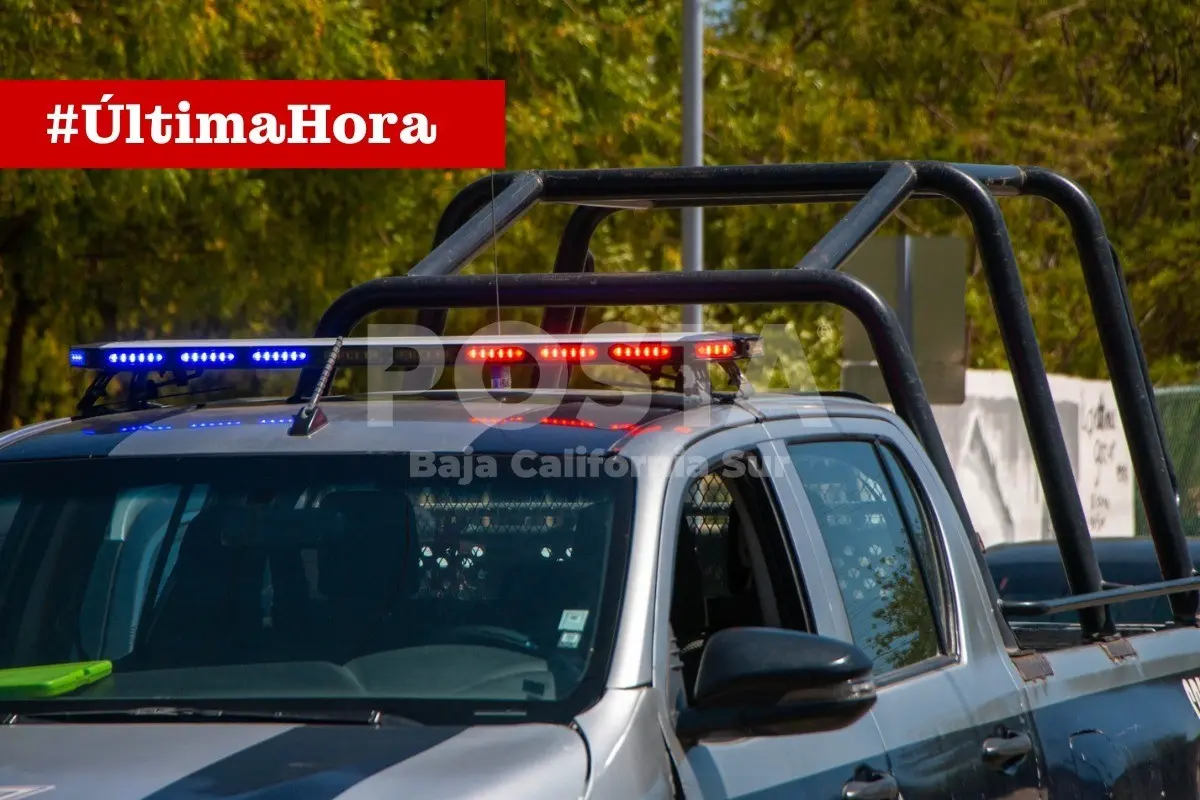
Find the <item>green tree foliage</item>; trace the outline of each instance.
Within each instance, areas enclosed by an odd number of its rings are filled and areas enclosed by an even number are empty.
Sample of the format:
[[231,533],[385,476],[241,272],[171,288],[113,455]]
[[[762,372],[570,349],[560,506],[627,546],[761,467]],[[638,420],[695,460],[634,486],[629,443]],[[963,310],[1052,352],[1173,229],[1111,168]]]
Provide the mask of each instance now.
[[[5,328],[4,366],[0,388],[0,425],[4,427],[67,410],[82,385],[60,368],[70,342],[97,338],[294,329],[309,325],[330,292],[350,283],[363,267],[380,268],[380,252],[395,244],[381,239],[362,209],[391,204],[401,187],[381,174],[229,171],[72,171],[0,171],[0,312]],[[391,77],[390,53],[373,40],[371,18],[353,4],[261,1],[244,3],[184,3],[130,2],[117,7],[94,5],[84,11],[67,2],[5,3],[0,29],[0,60],[7,78]]]
[[[1199,340],[1188,298],[1194,294],[1196,246],[1197,106],[1196,90],[1183,79],[1200,59],[1192,42],[1200,20],[1200,7],[1157,0],[1071,2],[1064,0],[816,0],[798,3],[735,3],[722,38],[713,42],[710,88],[737,87],[720,116],[728,126],[710,155],[715,160],[866,160],[908,157],[964,161],[1047,165],[1077,179],[1092,193],[1105,213],[1108,231],[1123,256],[1156,380],[1193,381]],[[1019,200],[1003,204],[1049,369],[1096,378],[1106,374],[1067,227],[1056,211],[1038,200]],[[971,286],[972,362],[976,367],[1001,367],[1005,360],[983,283],[976,274]],[[894,229],[920,233],[967,232],[961,216],[943,204],[913,204],[904,208]],[[746,210],[747,222],[773,247],[784,238],[795,248],[818,237],[821,226]],[[742,254],[738,243],[723,237],[723,246]]]
[[[801,0],[734,0],[717,6],[707,46],[706,157],[713,163],[921,158],[1044,164],[1078,178],[1097,197],[1125,261],[1156,380],[1191,381],[1200,358],[1200,329],[1187,298],[1196,291],[1200,230],[1195,211],[1197,92],[1183,78],[1195,69],[1199,6],[1162,0]],[[307,333],[330,298],[358,280],[403,272],[426,253],[441,207],[480,172],[215,171],[0,171],[0,428],[69,411],[82,385],[63,365],[70,342],[112,337]],[[677,164],[680,150],[680,24],[678,4],[640,0],[471,0],[247,0],[126,1],[118,5],[0,0],[0,73],[3,77],[264,78],[504,78],[508,97],[508,163],[513,169]],[[1093,377],[1105,374],[1066,224],[1042,202],[1021,199],[1004,205],[1050,369]],[[715,209],[706,215],[706,264],[711,270],[780,267],[795,263],[845,207]],[[593,247],[600,271],[679,269],[678,213],[626,211],[601,226]],[[708,319],[750,330],[765,322],[788,323],[814,359],[818,383],[836,385],[838,340],[829,309],[713,307]],[[567,209],[544,206],[520,223],[470,270],[548,271]],[[984,287],[976,274],[970,294],[972,365],[999,368],[1005,361]],[[947,203],[908,204],[888,230],[933,233],[968,231]],[[597,311],[647,325],[677,320],[677,309]],[[463,333],[492,320],[494,311],[455,313],[451,325]]]

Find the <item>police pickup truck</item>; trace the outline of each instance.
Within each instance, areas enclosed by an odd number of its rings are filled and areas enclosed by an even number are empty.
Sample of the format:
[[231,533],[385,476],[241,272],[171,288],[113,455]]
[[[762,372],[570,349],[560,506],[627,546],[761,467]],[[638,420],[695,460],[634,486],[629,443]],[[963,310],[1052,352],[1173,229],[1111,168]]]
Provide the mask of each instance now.
[[[1115,259],[1086,194],[1052,173],[1023,168],[904,163],[531,173],[497,176],[498,195],[470,186],[446,211],[434,251],[407,275],[353,287],[328,309],[312,339],[120,342],[73,347],[70,364],[95,375],[75,417],[20,428],[0,440],[0,798],[596,798],[1179,798],[1200,796],[1200,647],[1194,578],[1174,501],[1148,508],[1163,581],[1106,589],[1087,534],[996,195],[1041,194],[1065,208],[1074,225],[1144,498],[1171,491],[1172,476]],[[971,215],[1046,489],[1070,594],[1004,601],[996,594],[897,316],[865,286],[835,269],[905,198],[953,198]],[[863,199],[795,269],[595,276],[587,242],[598,221],[622,208],[832,200]],[[585,306],[834,302],[859,317],[875,345],[892,409],[844,395],[754,392],[746,366],[773,356],[766,338],[727,331],[654,333],[580,331]],[[451,276],[537,200],[576,203],[553,275]],[[209,402],[165,398],[160,388],[242,370],[299,371],[292,397]],[[547,308],[542,332],[440,337],[445,308]],[[1132,636],[1113,626],[1108,606],[1154,595],[1171,598],[1171,623]],[[351,337],[370,313],[417,309],[425,335]],[[373,377],[366,392],[331,393],[337,371],[359,366]],[[1037,618],[1077,612],[1048,636]],[[456,388],[438,382],[451,363]]]

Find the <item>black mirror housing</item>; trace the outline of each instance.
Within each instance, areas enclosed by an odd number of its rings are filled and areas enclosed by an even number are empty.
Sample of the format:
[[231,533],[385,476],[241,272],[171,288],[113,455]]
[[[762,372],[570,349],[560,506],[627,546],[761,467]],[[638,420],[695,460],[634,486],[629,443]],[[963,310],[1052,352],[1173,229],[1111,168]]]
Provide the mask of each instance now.
[[707,641],[698,671],[693,701],[676,722],[680,738],[694,740],[704,737],[734,738],[752,735],[791,735],[835,730],[846,727],[865,715],[876,702],[871,659],[856,646],[826,637],[776,628],[731,628],[716,633]]

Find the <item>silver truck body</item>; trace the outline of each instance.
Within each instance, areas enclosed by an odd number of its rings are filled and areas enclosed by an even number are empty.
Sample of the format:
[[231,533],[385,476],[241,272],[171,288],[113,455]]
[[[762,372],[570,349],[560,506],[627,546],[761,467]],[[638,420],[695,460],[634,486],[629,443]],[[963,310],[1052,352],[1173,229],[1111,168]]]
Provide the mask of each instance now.
[[[1006,651],[964,529],[951,500],[912,434],[892,413],[868,403],[847,399],[761,395],[743,401],[660,416],[653,431],[620,437],[611,446],[637,469],[633,525],[616,632],[603,688],[569,725],[529,722],[412,726],[289,725],[266,722],[22,720],[0,727],[0,796],[60,798],[298,798],[360,800],[412,795],[427,798],[652,798],[885,797],[862,789],[880,775],[889,775],[904,798],[1095,796],[1137,780],[1136,796],[1195,797],[1200,711],[1185,687],[1187,675],[1200,671],[1200,630],[1165,630],[1137,637],[1126,653],[1097,644],[1072,647],[1030,657]],[[877,672],[877,700],[871,712],[843,728],[812,734],[747,736],[686,743],[674,732],[680,703],[671,615],[676,549],[689,486],[697,477],[669,465],[720,462],[731,453],[755,454],[771,467],[763,479],[796,573],[801,576],[813,633],[855,642],[835,560],[787,450],[792,444],[875,441],[899,455],[930,514],[933,538],[942,558],[947,606],[944,652],[898,670]],[[290,418],[297,408],[288,405],[214,406],[175,413],[169,429],[147,422],[146,412],[120,416],[129,429],[102,457],[116,471],[124,460],[250,454],[460,451],[479,431],[456,402],[413,400],[398,403],[391,427],[369,424],[366,400],[325,402],[329,426],[313,437],[290,437],[269,421]],[[0,463],[37,457],[36,444],[79,435],[88,422],[58,421],[0,438]],[[983,757],[1000,728],[1026,736],[1030,746],[999,770]],[[1164,728],[1173,732],[1178,751],[1163,759]],[[767,583],[761,547],[749,564]]]

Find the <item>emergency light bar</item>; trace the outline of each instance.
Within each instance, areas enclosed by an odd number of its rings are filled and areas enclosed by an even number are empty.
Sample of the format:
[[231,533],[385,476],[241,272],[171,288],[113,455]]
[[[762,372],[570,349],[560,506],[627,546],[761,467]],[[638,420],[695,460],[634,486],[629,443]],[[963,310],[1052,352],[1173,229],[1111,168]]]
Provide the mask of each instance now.
[[[616,336],[585,335],[560,338],[551,336],[395,337],[344,339],[334,366],[413,366],[430,362],[430,356],[439,353],[447,365],[462,360],[469,364],[504,366],[560,364],[619,364],[650,367],[679,366],[687,362],[730,362],[762,355],[762,342],[756,335],[713,332]],[[256,370],[297,369],[325,364],[333,351],[336,339],[223,340],[167,340],[79,345],[70,349],[69,360],[71,367],[111,373],[222,370]]]

